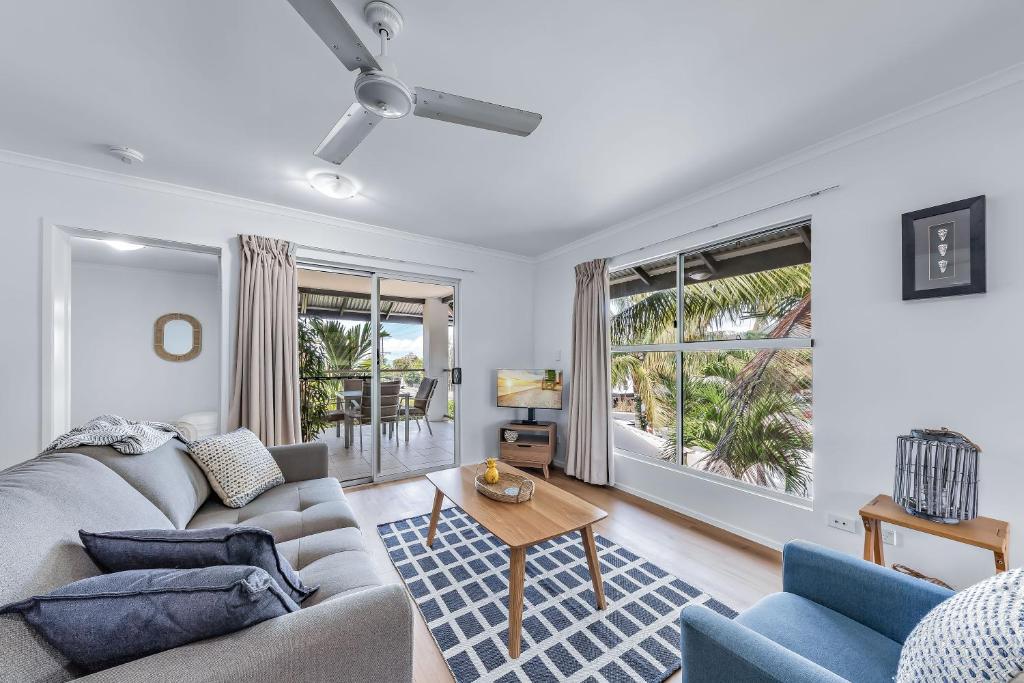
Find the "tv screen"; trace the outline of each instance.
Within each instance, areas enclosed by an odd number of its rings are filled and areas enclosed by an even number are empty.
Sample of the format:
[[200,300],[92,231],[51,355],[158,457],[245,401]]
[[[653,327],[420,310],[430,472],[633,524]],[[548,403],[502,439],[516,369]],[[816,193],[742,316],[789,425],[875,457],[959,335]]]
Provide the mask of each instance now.
[[497,406],[502,407],[521,408],[562,409],[562,372],[558,370],[520,370],[500,369],[497,373]]

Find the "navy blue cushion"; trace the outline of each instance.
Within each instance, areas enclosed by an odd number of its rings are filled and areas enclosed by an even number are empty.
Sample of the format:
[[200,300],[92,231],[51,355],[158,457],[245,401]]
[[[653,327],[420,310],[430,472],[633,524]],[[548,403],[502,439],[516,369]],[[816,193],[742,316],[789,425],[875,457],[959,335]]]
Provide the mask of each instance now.
[[189,643],[231,633],[271,618],[299,610],[298,605],[276,583],[266,571],[252,566],[222,565],[200,569],[163,569],[126,571],[92,577],[69,584],[46,595],[38,596],[1,608],[0,614],[18,612],[54,647],[85,672],[93,672]]
[[140,569],[173,568],[199,568],[218,565],[251,565],[265,570],[294,601],[301,602],[319,587],[306,587],[287,560],[278,553],[271,532],[253,527],[233,526],[202,529],[156,529],[93,533],[79,530],[79,535],[89,555],[103,571],[112,572]]
[[862,683],[892,683],[899,660],[901,644],[835,611],[800,596],[785,592],[769,595],[738,616],[735,621],[847,680]]

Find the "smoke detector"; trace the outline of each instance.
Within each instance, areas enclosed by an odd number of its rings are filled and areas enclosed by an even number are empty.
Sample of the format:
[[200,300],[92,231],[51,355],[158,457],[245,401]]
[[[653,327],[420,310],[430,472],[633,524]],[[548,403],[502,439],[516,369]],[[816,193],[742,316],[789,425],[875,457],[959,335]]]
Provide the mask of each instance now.
[[108,146],[108,152],[119,159],[126,164],[139,163],[143,163],[145,158],[143,153],[133,148],[125,146]]

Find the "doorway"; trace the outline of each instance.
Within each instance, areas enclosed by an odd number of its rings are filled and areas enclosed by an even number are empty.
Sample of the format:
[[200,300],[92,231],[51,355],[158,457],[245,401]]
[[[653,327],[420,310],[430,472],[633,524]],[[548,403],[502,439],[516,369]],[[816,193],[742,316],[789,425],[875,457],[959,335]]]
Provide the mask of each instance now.
[[[170,422],[186,417],[198,418],[211,433],[223,430],[221,409],[226,391],[223,344],[224,326],[220,248],[68,226],[50,224],[44,227],[42,297],[43,376],[41,398],[40,449],[76,425],[103,414],[117,414],[131,419]],[[176,348],[175,326],[156,328],[171,317],[189,322],[188,348]],[[157,340],[162,348],[170,351],[161,356]]]
[[304,422],[310,424],[305,438],[327,443],[330,473],[346,486],[413,476],[458,465],[457,387],[451,383],[451,369],[457,366],[457,307],[458,281],[400,273],[349,268],[299,261],[300,379]]

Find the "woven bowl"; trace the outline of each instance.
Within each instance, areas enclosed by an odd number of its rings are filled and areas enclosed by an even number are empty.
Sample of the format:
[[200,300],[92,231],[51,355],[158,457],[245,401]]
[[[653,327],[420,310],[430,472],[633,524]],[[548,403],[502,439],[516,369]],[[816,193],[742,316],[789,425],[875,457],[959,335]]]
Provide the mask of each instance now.
[[529,478],[516,474],[501,472],[499,480],[496,484],[489,484],[484,481],[484,475],[482,471],[475,478],[475,487],[478,492],[487,497],[501,502],[512,503],[524,502],[531,499],[535,490],[534,482]]
[[515,443],[518,439],[519,435],[518,431],[514,430],[506,429],[503,434],[505,441],[509,443]]

